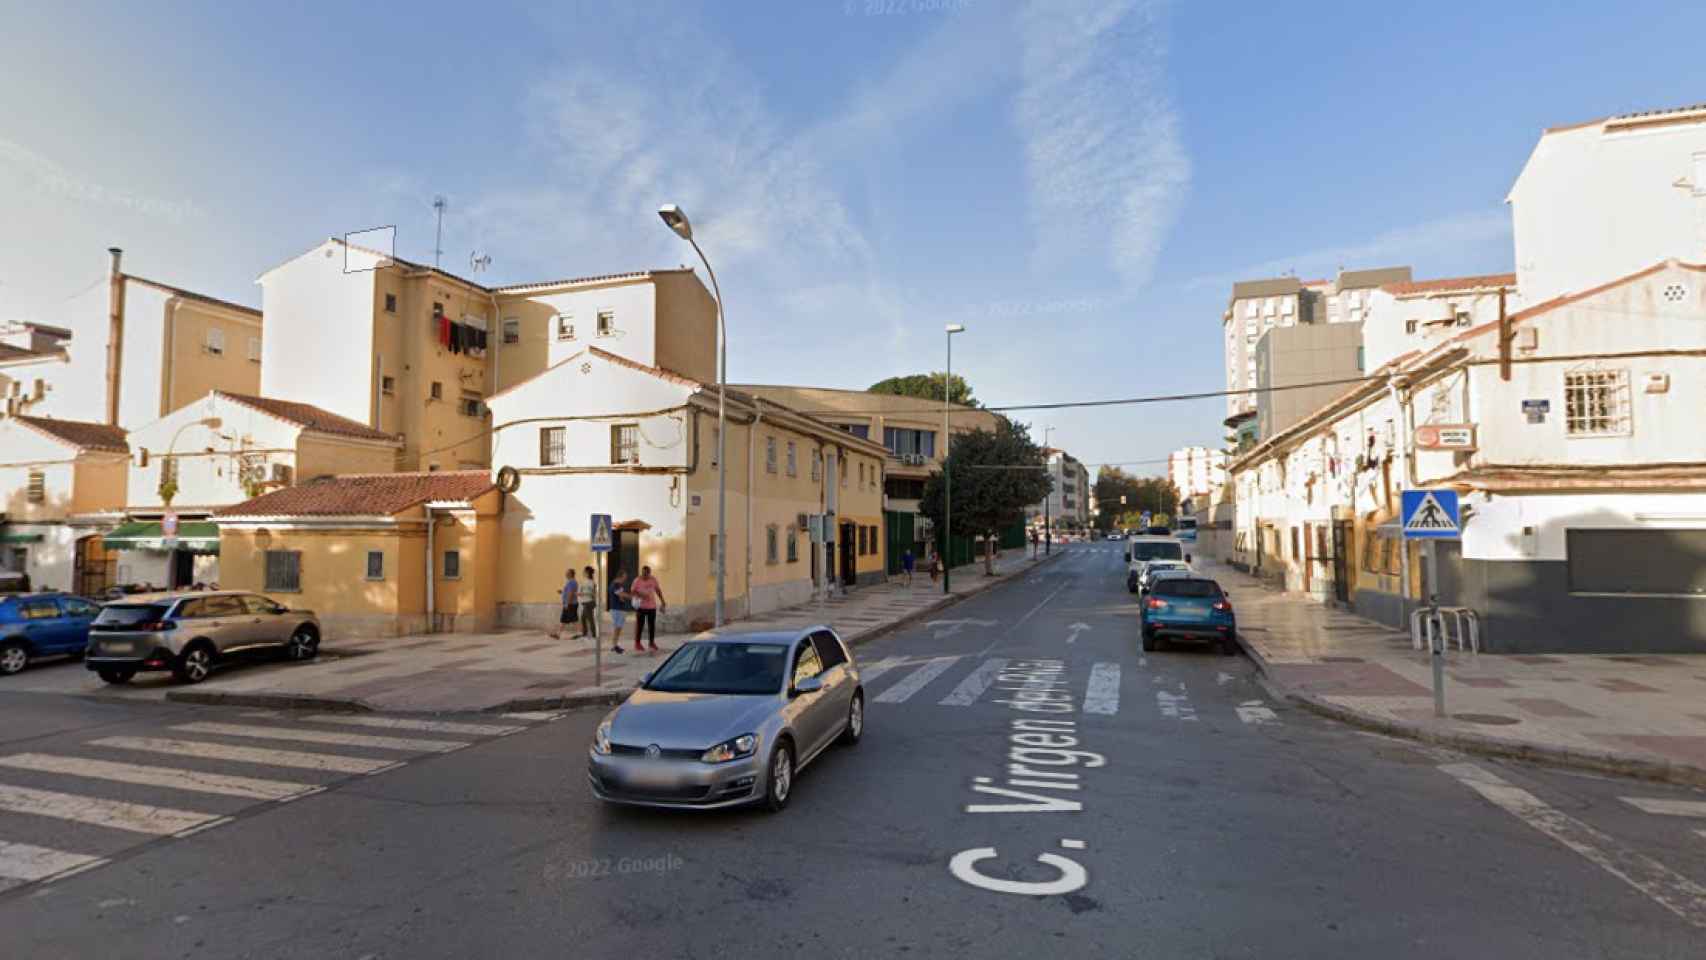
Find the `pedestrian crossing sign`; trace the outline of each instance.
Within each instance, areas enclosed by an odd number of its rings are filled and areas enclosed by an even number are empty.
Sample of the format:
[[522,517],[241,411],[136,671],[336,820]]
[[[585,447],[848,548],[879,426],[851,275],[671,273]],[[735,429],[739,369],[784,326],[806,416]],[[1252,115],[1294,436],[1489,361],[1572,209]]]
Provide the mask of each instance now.
[[1406,490],[1402,492],[1401,526],[1404,539],[1458,539],[1461,535],[1458,495],[1454,490]]
[[595,552],[607,552],[612,550],[611,516],[607,514],[592,514],[591,519],[591,550]]

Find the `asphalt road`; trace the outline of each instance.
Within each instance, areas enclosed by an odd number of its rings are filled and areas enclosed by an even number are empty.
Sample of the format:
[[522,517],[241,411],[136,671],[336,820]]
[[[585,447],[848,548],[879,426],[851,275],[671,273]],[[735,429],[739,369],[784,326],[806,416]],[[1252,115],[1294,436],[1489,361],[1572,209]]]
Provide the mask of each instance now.
[[[1024,956],[1506,958],[1706,956],[1706,794],[1473,758],[1363,734],[1269,701],[1245,659],[1193,648],[1141,655],[1117,544],[1079,544],[1039,570],[855,651],[870,676],[867,734],[856,748],[833,748],[802,774],[791,808],[779,815],[742,811],[694,815],[604,808],[587,795],[584,752],[600,710],[550,717],[450,717],[424,728],[418,718],[326,717],[0,693],[0,874],[76,870],[0,892],[4,953],[21,957]],[[1018,710],[1025,686],[1064,712]]]

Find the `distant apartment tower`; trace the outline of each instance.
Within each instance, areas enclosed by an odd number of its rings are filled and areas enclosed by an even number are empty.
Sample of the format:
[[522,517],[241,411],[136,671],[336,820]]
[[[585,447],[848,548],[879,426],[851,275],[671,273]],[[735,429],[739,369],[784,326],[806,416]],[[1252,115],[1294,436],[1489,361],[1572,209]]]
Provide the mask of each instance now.
[[1046,471],[1052,482],[1052,491],[1045,500],[1026,508],[1027,522],[1039,524],[1046,518],[1053,527],[1088,525],[1090,512],[1090,483],[1088,471],[1082,462],[1061,450],[1045,447]]
[[1226,455],[1224,451],[1198,447],[1182,448],[1170,454],[1168,461],[1168,476],[1181,499],[1196,499],[1205,498],[1225,483]]

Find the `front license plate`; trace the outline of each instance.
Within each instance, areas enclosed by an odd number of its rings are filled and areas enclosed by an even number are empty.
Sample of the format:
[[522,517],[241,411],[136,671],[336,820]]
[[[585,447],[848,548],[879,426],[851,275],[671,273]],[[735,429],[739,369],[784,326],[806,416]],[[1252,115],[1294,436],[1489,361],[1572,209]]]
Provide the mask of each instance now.
[[668,771],[654,770],[636,770],[627,775],[627,781],[635,787],[654,788],[673,786],[676,778]]

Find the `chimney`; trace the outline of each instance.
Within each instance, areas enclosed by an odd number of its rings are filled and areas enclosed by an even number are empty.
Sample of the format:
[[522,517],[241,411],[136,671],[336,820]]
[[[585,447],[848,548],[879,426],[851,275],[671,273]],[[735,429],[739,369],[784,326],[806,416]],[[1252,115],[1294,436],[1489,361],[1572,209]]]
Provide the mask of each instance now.
[[119,425],[119,411],[124,329],[124,281],[121,269],[122,248],[113,247],[108,250],[110,257],[109,284],[109,340],[107,346],[106,391],[106,423],[115,426]]

